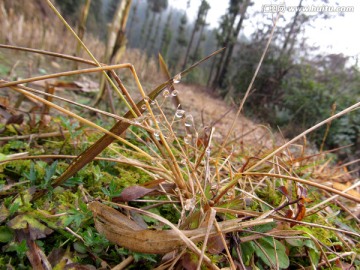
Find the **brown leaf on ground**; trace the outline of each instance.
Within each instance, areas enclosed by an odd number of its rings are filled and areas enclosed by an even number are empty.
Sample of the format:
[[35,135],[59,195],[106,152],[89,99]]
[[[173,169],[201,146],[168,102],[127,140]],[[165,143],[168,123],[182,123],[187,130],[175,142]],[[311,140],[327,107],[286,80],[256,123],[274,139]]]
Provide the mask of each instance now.
[[28,248],[28,251],[26,252],[27,258],[28,258],[33,269],[45,270],[49,270],[52,269],[50,264],[45,255],[41,249],[33,239],[28,229],[23,229],[21,230],[15,230],[15,235],[18,242],[23,242],[21,241],[25,240]]
[[118,197],[114,197],[113,200],[115,202],[128,202],[134,200],[135,200],[144,196],[155,190],[154,188],[151,189],[136,185],[135,186],[131,186],[124,189]]
[[221,238],[221,236],[213,236],[208,239],[207,249],[210,254],[220,254],[225,248],[223,242]]

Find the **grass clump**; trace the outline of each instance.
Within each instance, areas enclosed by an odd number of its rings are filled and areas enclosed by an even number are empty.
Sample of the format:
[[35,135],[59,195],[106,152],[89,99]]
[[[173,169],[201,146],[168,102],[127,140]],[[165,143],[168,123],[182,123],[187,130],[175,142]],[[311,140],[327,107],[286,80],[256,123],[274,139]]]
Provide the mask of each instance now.
[[[150,91],[145,92],[132,64],[109,65],[61,54],[56,57],[89,64],[95,68],[15,80],[1,80],[0,85],[8,104],[1,109],[14,116],[29,108],[29,122],[6,121],[3,125],[0,167],[0,244],[3,252],[0,258],[0,266],[41,269],[72,267],[132,269],[193,269],[250,268],[255,269],[334,268],[341,265],[358,267],[359,219],[353,212],[360,199],[345,192],[354,189],[358,183],[341,167],[328,168],[329,159],[324,153],[313,154],[306,150],[306,143],[299,145],[294,144],[316,128],[359,107],[355,104],[287,142],[282,144],[248,145],[233,132],[235,120],[227,135],[220,139],[214,139],[215,130],[213,126],[201,129],[192,115],[183,109],[176,89],[182,78],[200,63],[197,63],[173,77],[169,77],[164,61],[159,61],[167,80]],[[107,78],[127,105],[112,113],[79,104],[61,93],[49,94],[50,87],[45,85],[46,98],[32,85],[45,79],[109,71]],[[136,101],[114,72],[115,67],[130,71],[140,97]],[[333,176],[336,171],[339,178],[356,184],[339,190],[321,180]],[[23,95],[31,101],[19,101],[16,113],[11,110],[13,102]],[[30,54],[54,55],[50,52],[27,49]],[[251,83],[236,116],[240,114],[243,105],[252,85]],[[265,50],[252,82],[255,78],[265,54]],[[68,110],[65,102],[72,103]],[[59,79],[55,79],[55,84],[59,86]],[[20,51],[25,49],[12,47]]]

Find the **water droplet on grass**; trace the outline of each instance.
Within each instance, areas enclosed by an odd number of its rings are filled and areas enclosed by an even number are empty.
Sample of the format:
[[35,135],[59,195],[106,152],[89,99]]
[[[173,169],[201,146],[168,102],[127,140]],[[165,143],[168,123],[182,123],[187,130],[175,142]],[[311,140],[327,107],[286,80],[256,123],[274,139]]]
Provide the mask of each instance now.
[[154,130],[154,134],[153,132],[155,139],[160,140],[160,131],[156,130],[155,132]]
[[183,116],[185,112],[185,110],[179,109],[178,108],[175,114],[175,117],[178,118],[184,117]]
[[181,74],[180,73],[176,75],[175,75],[173,79],[173,81],[175,84],[180,83],[181,78]]
[[192,139],[192,135],[191,134],[187,134],[184,138],[184,143],[186,144],[190,144]]
[[143,104],[141,107],[142,110],[146,110],[147,108],[146,104]]
[[178,95],[178,91],[177,90],[173,90],[175,91],[172,91],[171,95],[174,96],[174,97]]
[[144,121],[145,117],[142,115],[138,117],[134,119],[134,120],[136,124],[140,124]]
[[193,124],[193,116],[191,115],[187,115],[185,118],[185,126],[187,127],[191,127]]
[[184,201],[186,202],[185,203],[184,207],[186,211],[189,211],[194,209],[195,207],[195,200],[193,199],[188,199]]
[[163,92],[163,95],[166,99],[168,97],[170,93],[168,89],[166,87]]

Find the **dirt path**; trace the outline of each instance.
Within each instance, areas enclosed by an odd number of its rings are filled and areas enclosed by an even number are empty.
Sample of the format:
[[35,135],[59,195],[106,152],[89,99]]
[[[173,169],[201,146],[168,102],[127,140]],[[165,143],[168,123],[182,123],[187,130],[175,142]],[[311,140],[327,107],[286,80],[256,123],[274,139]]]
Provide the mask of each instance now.
[[[201,86],[181,84],[176,87],[178,91],[181,102],[186,112],[193,115],[198,127],[202,126],[202,121],[204,126],[210,126],[211,122],[216,122],[214,137],[217,138],[225,137],[228,132],[236,115],[236,107],[229,111],[230,106],[223,101],[212,96],[207,92],[205,87]],[[235,128],[232,134],[232,138],[239,138],[235,141],[238,143],[250,144],[254,145],[271,147],[273,141],[272,136],[268,129],[263,125],[256,124],[242,115],[236,120]]]

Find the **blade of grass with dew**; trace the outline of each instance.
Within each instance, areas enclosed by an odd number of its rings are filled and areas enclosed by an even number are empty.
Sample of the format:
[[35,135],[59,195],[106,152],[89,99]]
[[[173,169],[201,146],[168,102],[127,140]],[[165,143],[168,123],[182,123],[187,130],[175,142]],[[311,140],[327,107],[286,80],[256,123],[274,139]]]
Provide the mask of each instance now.
[[[105,134],[97,141],[91,146],[87,149],[76,159],[72,162],[62,175],[61,175],[53,182],[52,186],[55,187],[60,185],[75,174],[81,169],[95,158],[99,154],[109,145],[114,141],[113,137],[107,134]],[[110,132],[117,135],[121,135],[130,125],[130,124],[119,120],[110,130]],[[174,79],[171,79],[166,82],[160,85],[151,92],[148,96],[151,100],[155,99],[168,85],[172,83]],[[215,55],[219,53],[222,49],[220,49],[199,61],[194,64],[187,69],[180,73],[182,77],[183,76],[189,73],[193,69],[200,64]],[[143,114],[144,110],[141,105],[145,104],[145,100],[143,99],[136,104],[138,110]],[[131,119],[135,117],[130,110],[124,115],[124,118]],[[43,190],[37,192],[34,196],[34,200],[40,197],[47,191]]]
[[[163,73],[166,79],[167,80],[171,79],[171,76],[167,66],[165,62],[165,61],[160,53],[159,54],[159,63],[161,72]],[[172,96],[172,99],[175,109],[181,109],[181,103],[178,95],[174,96]],[[172,83],[170,86],[170,92],[173,92],[175,89],[174,85]]]

